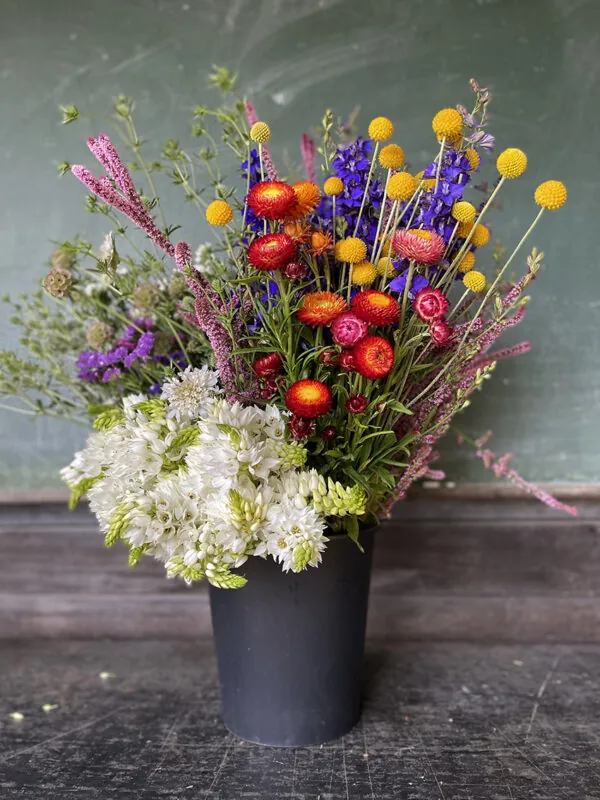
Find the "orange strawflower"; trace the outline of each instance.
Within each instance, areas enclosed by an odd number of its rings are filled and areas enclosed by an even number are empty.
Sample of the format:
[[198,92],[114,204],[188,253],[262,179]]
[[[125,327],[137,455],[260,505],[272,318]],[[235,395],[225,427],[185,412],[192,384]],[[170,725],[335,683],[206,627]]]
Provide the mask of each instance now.
[[298,318],[304,323],[313,327],[325,326],[329,324],[340,314],[347,310],[347,303],[341,296],[335,293],[326,291],[316,292],[305,295],[303,304],[297,312]]
[[330,389],[320,381],[305,379],[296,382],[289,388],[285,396],[286,407],[294,414],[305,419],[313,419],[328,413],[332,405],[332,395]]
[[309,181],[300,181],[292,187],[296,196],[296,203],[286,215],[286,219],[295,220],[303,218],[315,208],[319,202],[321,197],[321,191],[317,185]]
[[333,249],[333,241],[330,233],[318,229],[310,234],[309,252],[315,256],[320,256]]
[[310,230],[309,226],[299,221],[289,221],[284,224],[283,229],[284,233],[288,235],[293,240],[298,243],[303,243],[307,242],[310,236]]

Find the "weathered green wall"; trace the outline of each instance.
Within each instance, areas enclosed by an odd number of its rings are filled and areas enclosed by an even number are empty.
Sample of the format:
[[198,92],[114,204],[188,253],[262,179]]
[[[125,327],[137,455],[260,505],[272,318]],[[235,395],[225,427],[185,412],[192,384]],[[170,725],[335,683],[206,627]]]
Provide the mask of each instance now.
[[[472,433],[494,428],[496,450],[516,450],[523,473],[539,481],[597,481],[600,463],[597,417],[600,395],[598,323],[600,319],[600,268],[596,259],[600,190],[598,166],[600,30],[600,3],[582,0],[378,0],[377,4],[356,0],[187,0],[87,0],[2,0],[0,11],[0,266],[3,291],[22,292],[43,274],[50,240],[72,237],[77,231],[98,242],[105,231],[82,209],[83,190],[72,177],[56,178],[56,165],[63,160],[90,162],[84,137],[99,130],[87,124],[60,127],[56,107],[70,102],[105,113],[112,97],[120,93],[136,96],[138,125],[145,137],[159,142],[167,136],[185,137],[190,106],[210,100],[204,79],[211,63],[225,63],[240,71],[241,85],[273,127],[275,155],[286,149],[296,157],[299,133],[317,122],[328,104],[344,115],[360,103],[363,121],[382,113],[397,121],[397,138],[416,170],[435,154],[429,119],[440,107],[471,100],[467,82],[472,75],[494,92],[492,129],[501,146],[520,146],[528,152],[531,166],[523,178],[508,187],[493,226],[494,234],[510,246],[533,216],[532,191],[540,180],[556,176],[569,184],[569,204],[559,215],[544,218],[535,237],[547,254],[545,271],[535,286],[535,299],[518,334],[533,341],[534,353],[501,367],[461,423]],[[83,439],[82,429],[49,420],[34,421],[2,411],[0,422],[0,485],[7,487],[45,487],[57,484],[56,470]],[[467,452],[458,451],[450,441],[443,451],[449,479],[488,480]],[[183,236],[195,245],[205,238],[196,218],[172,191],[171,217],[184,222]],[[11,338],[4,316],[0,324],[2,342]]]

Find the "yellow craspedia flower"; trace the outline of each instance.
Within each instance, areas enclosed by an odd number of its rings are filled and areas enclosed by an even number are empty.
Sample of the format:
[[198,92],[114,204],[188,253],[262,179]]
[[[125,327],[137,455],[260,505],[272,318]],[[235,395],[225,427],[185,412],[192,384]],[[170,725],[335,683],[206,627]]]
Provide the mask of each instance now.
[[337,196],[343,192],[344,185],[341,179],[337,177],[330,177],[325,181],[324,186],[324,193],[328,196]]
[[395,277],[396,273],[396,270],[390,258],[385,256],[378,259],[376,266],[376,270],[378,275],[382,276],[391,277]]
[[220,200],[214,200],[207,208],[205,214],[207,221],[214,226],[223,226],[231,222],[233,215],[233,209],[226,201]]
[[567,191],[565,186],[562,182],[554,180],[549,180],[539,185],[535,192],[535,200],[537,204],[546,209],[555,210],[563,206],[567,199]]
[[463,119],[459,112],[456,109],[448,108],[440,111],[435,115],[432,121],[432,129],[440,141],[443,137],[449,142],[455,142],[460,138],[462,133]]
[[262,144],[266,143],[270,138],[271,133],[268,124],[262,121],[258,121],[252,125],[250,132],[250,137],[254,142]]
[[[391,242],[390,238],[387,238],[383,243],[381,247],[381,255],[383,256],[387,256],[390,254],[391,250]],[[381,240],[384,237],[380,237]]]
[[463,278],[463,283],[466,288],[476,293],[482,292],[486,287],[486,277],[480,272],[473,270],[466,273]]
[[498,155],[496,164],[498,172],[505,178],[513,179],[518,177],[523,174],[527,166],[527,156],[522,150],[515,148],[508,148]]
[[399,145],[391,144],[382,148],[381,152],[379,154],[379,161],[381,166],[385,169],[400,169],[404,162],[404,151]]
[[469,201],[459,201],[454,204],[451,212],[454,219],[462,223],[468,222],[473,222],[476,214],[476,209]]
[[468,251],[463,257],[461,261],[458,265],[458,270],[463,273],[468,272],[473,269],[475,262],[475,256],[472,251]]
[[481,160],[479,155],[476,150],[472,148],[468,148],[463,152],[468,159],[471,171],[475,170],[479,165]]
[[471,238],[471,243],[477,247],[481,247],[488,243],[490,236],[489,230],[485,226],[481,224],[477,224],[474,229],[473,234]]
[[424,174],[424,170],[422,170],[417,173],[414,175],[416,181],[420,183],[423,178]]
[[423,182],[422,189],[426,192],[427,192],[435,188],[435,184],[436,182],[435,178],[428,178],[423,180]]
[[458,226],[456,234],[458,238],[467,238],[471,232],[474,226],[473,222],[461,222]]
[[376,117],[369,123],[368,132],[369,138],[377,142],[386,141],[392,137],[394,129],[394,125],[388,118],[382,117]]
[[335,247],[335,258],[340,261],[356,264],[366,260],[367,247],[364,241],[356,237],[349,237],[338,242]]
[[352,283],[359,286],[366,286],[372,284],[377,275],[377,271],[374,265],[367,261],[363,261],[353,266],[351,276]]
[[400,172],[391,176],[387,184],[387,192],[389,197],[393,200],[401,200],[405,201],[411,198],[415,191],[417,185],[414,177],[406,172]]

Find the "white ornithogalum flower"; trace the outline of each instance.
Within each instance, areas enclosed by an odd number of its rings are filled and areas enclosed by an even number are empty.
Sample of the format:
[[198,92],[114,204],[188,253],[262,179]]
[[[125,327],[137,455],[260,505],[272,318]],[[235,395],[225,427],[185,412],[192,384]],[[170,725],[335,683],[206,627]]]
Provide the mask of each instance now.
[[266,549],[269,554],[282,565],[283,571],[298,571],[309,565],[315,567],[321,562],[321,554],[326,546],[327,539],[324,535],[325,521],[310,507],[299,508],[288,498],[284,497],[281,502],[273,505],[269,508],[265,533]]
[[205,366],[201,368],[193,368],[189,366],[175,377],[166,379],[163,384],[161,398],[166,400],[169,408],[168,416],[173,416],[180,420],[192,420],[201,417],[206,411],[214,395],[219,392],[218,385],[218,373]]

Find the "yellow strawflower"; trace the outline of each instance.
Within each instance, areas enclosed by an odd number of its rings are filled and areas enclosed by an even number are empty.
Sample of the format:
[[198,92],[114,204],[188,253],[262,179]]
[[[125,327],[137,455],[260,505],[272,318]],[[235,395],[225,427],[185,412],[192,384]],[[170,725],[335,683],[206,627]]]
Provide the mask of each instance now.
[[378,275],[388,277],[395,277],[396,273],[396,270],[390,258],[385,256],[378,259],[376,266],[376,270]]
[[483,292],[486,287],[486,277],[480,272],[473,270],[466,273],[463,278],[463,283],[466,288],[476,293]]
[[349,237],[338,242],[335,247],[335,258],[340,261],[356,264],[365,261],[367,253],[367,247],[364,241],[356,237]]
[[489,230],[485,226],[481,224],[477,224],[471,238],[471,243],[477,247],[481,247],[488,243],[490,236]]
[[395,144],[391,144],[382,148],[381,152],[379,154],[379,161],[381,166],[385,169],[400,169],[404,162],[404,153],[401,147]]
[[366,286],[372,284],[377,275],[377,271],[373,264],[367,261],[363,261],[353,266],[351,276],[352,283],[359,286]]
[[392,137],[394,129],[394,125],[388,118],[382,117],[376,117],[369,123],[368,132],[369,138],[378,142],[386,141]]
[[270,139],[270,129],[267,123],[258,120],[251,128],[250,133],[250,137],[255,143],[264,144]]
[[464,255],[461,262],[458,265],[458,270],[463,273],[468,272],[473,269],[475,262],[475,254],[471,251],[467,251]]
[[498,155],[496,164],[498,172],[505,178],[513,179],[518,177],[523,174],[527,166],[527,156],[522,150],[515,148],[508,148]]
[[440,111],[435,115],[432,121],[432,129],[440,141],[443,137],[450,143],[455,142],[461,137],[463,124],[463,118],[456,109],[448,108]]
[[343,192],[344,185],[341,179],[337,177],[330,177],[325,181],[324,186],[324,191],[326,195],[331,196],[337,196]]
[[416,188],[416,182],[413,176],[406,172],[400,172],[391,176],[387,184],[387,192],[389,197],[393,200],[401,200],[406,201],[412,197]]
[[452,209],[452,215],[454,219],[462,223],[469,222],[473,222],[476,214],[476,209],[469,201],[460,201],[455,203]]
[[214,226],[223,226],[231,222],[233,215],[233,209],[226,201],[220,200],[216,200],[208,205],[205,213],[207,221]]
[[472,148],[467,148],[464,153],[467,158],[469,162],[471,171],[475,170],[479,165],[481,160],[479,155],[476,150]]
[[535,192],[535,200],[537,204],[546,209],[552,210],[556,210],[563,206],[567,199],[567,191],[565,186],[562,182],[554,180],[549,180],[539,185]]

